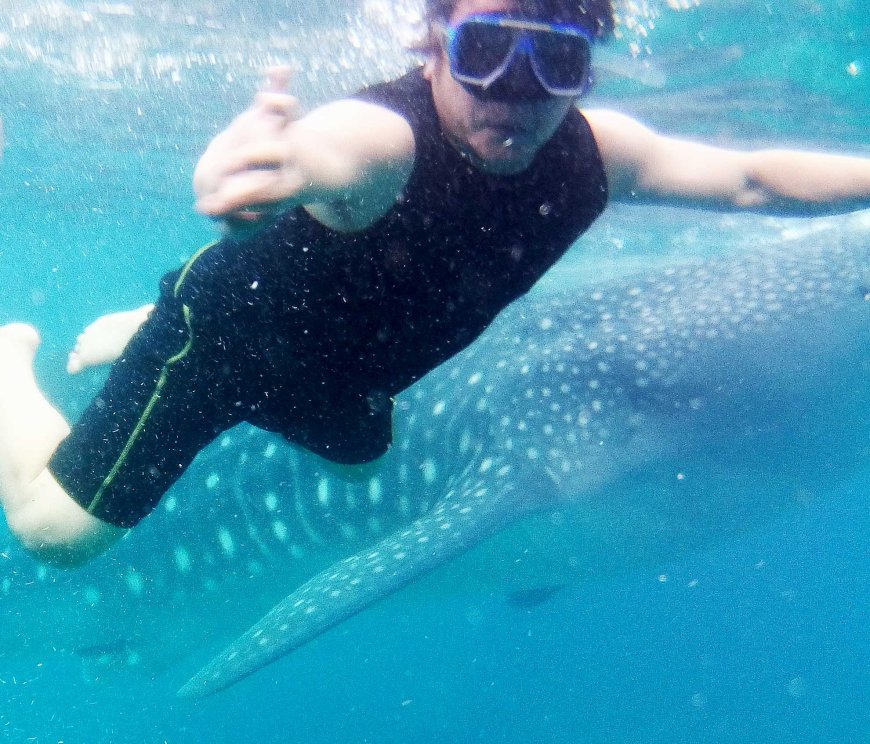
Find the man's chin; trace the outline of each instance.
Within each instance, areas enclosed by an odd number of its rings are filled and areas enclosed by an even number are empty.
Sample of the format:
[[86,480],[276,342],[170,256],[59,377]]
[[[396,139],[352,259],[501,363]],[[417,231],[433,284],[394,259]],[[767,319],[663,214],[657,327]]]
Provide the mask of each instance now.
[[483,170],[493,173],[515,173],[527,169],[534,157],[535,151],[530,143],[520,141],[516,138],[507,137],[499,141],[491,140],[475,152],[479,166]]

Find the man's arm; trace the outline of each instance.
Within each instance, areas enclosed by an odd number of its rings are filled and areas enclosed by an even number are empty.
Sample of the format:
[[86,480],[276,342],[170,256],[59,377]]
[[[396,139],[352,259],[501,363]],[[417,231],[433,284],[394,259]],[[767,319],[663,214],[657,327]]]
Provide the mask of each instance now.
[[321,107],[298,119],[295,115],[295,98],[274,89],[258,94],[252,106],[214,139],[200,160],[193,178],[198,210],[208,216],[233,222],[258,222],[280,211],[302,205],[325,226],[348,231],[364,229],[387,211],[408,180],[414,161],[414,138],[409,123],[398,114],[380,106],[356,100],[341,100]]
[[727,210],[744,210],[770,214],[800,216],[841,213],[870,207],[870,159],[820,153],[778,149],[743,151],[724,149],[660,135],[630,117],[608,110],[583,111],[591,126],[604,162],[612,199],[617,200]]

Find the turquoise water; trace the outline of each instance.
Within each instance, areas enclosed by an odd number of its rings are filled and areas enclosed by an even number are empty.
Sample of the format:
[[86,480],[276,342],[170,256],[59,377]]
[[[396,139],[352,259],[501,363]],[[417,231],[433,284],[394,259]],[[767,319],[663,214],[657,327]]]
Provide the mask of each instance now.
[[[119,615],[104,647],[89,655],[36,643],[41,595],[0,594],[0,619],[15,630],[0,651],[0,738],[13,742],[436,742],[859,742],[869,738],[867,475],[859,472],[781,518],[689,557],[675,557],[564,591],[535,609],[515,609],[496,594],[400,597],[378,606],[221,697],[194,704],[174,698],[174,691],[220,643],[154,666],[114,638],[136,637],[149,618]],[[48,393],[69,413],[93,390],[94,378],[66,380],[62,361],[76,333],[99,313],[149,301],[160,275],[214,235],[211,225],[191,212],[190,175],[199,151],[248,99],[263,66],[288,59],[299,71],[294,88],[308,106],[402,69],[409,61],[395,49],[414,33],[415,7],[387,3],[202,2],[51,3],[34,0],[0,0],[0,105],[7,142],[0,171],[0,321],[26,320],[39,326],[45,342],[36,369]],[[668,132],[734,146],[778,143],[870,153],[870,9],[860,0],[788,0],[774,4],[738,0],[638,4],[624,12],[624,37],[608,45],[590,105],[614,106]],[[614,208],[565,260],[553,280],[768,242],[806,222],[699,215],[686,211]],[[186,626],[209,622],[189,601],[159,627],[168,642]],[[226,598],[238,616],[253,621],[266,600],[242,593]],[[73,628],[83,620],[72,608],[57,621]],[[166,551],[166,535],[154,534],[151,551]],[[830,221],[840,232],[852,229],[847,219]]]

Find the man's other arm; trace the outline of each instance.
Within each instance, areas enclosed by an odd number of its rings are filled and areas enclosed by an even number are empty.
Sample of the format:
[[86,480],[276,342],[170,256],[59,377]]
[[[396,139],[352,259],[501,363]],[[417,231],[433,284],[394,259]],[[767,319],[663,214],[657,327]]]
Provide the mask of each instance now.
[[842,213],[870,207],[870,158],[785,149],[743,151],[720,148],[681,139],[662,136],[630,117],[608,110],[583,111],[591,126],[605,165],[612,199],[629,202],[663,204],[729,211],[751,211],[773,215],[807,216]]

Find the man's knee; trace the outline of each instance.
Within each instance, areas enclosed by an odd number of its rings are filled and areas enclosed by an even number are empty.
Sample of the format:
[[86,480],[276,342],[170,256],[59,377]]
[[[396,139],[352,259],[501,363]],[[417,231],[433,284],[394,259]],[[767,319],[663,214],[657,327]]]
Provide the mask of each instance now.
[[89,514],[67,494],[61,488],[47,470],[43,472],[27,487],[25,495],[12,507],[7,509],[6,519],[10,530],[19,541],[25,550],[41,561],[62,568],[69,568],[81,565],[103,552],[127,531],[102,521]]

